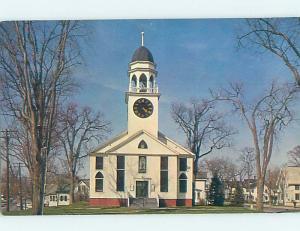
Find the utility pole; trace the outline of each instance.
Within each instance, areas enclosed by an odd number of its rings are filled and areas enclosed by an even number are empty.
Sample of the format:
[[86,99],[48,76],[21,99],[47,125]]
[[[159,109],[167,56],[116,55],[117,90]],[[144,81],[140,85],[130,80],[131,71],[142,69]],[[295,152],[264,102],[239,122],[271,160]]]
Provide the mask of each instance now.
[[16,132],[11,130],[6,129],[3,131],[0,132],[4,132],[4,137],[1,137],[5,139],[6,155],[6,172],[7,176],[6,181],[6,189],[7,193],[6,198],[7,202],[6,207],[6,211],[9,212],[10,210],[10,179],[9,170],[10,166],[9,153],[9,140],[10,142],[9,132]]
[[6,181],[7,198],[6,211],[9,212],[10,210],[10,186],[9,179],[10,181],[9,174],[9,168],[10,164],[9,157],[9,140],[8,131],[6,128],[5,133],[5,137],[6,153],[6,161],[7,159],[6,164],[7,162],[6,171],[7,177]]
[[20,210],[23,210],[23,204],[22,189],[22,180],[21,167],[21,163],[18,163],[19,178],[20,193],[19,191],[20,195]]
[[44,168],[44,175],[42,177],[43,193],[41,198],[42,204],[41,216],[42,215],[44,215],[44,204],[46,189],[46,182],[47,166],[47,157],[45,153],[46,153],[47,149],[47,147],[43,147],[41,150],[43,154],[44,159],[45,157]]

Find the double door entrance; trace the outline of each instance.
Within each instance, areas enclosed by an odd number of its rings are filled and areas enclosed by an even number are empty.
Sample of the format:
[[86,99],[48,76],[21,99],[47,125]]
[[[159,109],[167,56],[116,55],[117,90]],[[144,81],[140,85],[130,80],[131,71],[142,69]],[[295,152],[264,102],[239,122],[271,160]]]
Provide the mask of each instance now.
[[136,181],[136,198],[148,198],[148,181]]

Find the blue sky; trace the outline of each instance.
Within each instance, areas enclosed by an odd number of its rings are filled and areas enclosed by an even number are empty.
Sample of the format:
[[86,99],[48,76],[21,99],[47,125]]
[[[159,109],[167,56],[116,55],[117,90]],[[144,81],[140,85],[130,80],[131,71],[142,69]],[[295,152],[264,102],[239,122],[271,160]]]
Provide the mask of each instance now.
[[[140,32],[145,31],[145,45],[152,53],[157,64],[159,89],[162,95],[160,100],[159,117],[160,130],[184,145],[184,137],[172,120],[170,114],[170,104],[175,101],[187,101],[191,98],[202,98],[208,96],[208,88],[215,88],[226,85],[230,81],[242,81],[250,93],[248,97],[257,97],[272,79],[292,81],[292,77],[289,71],[277,57],[267,53],[259,54],[252,50],[246,49],[238,50],[236,37],[238,32],[243,27],[243,20],[235,19],[221,19],[199,20],[114,20],[92,21],[87,22],[89,35],[82,43],[84,65],[75,73],[82,90],[72,100],[104,112],[107,119],[112,122],[113,130],[111,137],[126,129],[126,105],[124,99],[124,94],[128,86],[127,69],[133,53],[140,45]],[[276,145],[273,162],[279,164],[285,161],[287,151],[297,144],[297,137],[299,137],[300,123],[295,123],[283,134],[280,142]],[[235,123],[235,127],[239,130],[239,135],[235,137],[235,150],[251,144],[248,131],[241,123]],[[222,155],[230,155],[234,158],[233,150],[224,150]]]

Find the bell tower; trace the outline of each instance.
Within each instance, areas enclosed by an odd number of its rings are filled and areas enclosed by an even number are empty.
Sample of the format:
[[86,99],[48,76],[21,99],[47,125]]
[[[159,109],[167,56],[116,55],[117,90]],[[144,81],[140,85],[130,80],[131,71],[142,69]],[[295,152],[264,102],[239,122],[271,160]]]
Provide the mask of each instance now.
[[157,77],[156,65],[154,61],[153,57],[151,53],[144,45],[144,32],[141,32],[141,46],[135,51],[129,64],[128,76],[129,78],[129,85],[127,93],[126,91],[125,101],[128,106],[128,133],[132,134],[140,130],[145,130],[153,135],[158,136],[158,102],[160,95],[158,88],[156,79]]

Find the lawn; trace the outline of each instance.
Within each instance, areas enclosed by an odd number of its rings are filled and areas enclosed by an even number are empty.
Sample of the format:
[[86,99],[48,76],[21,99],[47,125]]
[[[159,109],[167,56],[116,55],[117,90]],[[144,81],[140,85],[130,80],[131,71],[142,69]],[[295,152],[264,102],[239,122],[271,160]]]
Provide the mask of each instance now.
[[[85,202],[80,202],[69,206],[51,207],[45,208],[44,213],[46,215],[90,215],[113,214],[204,214],[219,213],[217,214],[224,213],[253,213],[257,211],[242,207],[224,206],[205,206],[185,207],[167,208],[145,209],[137,209],[121,207],[122,208],[107,208],[91,207]],[[24,211],[12,211],[8,213],[7,212],[3,212],[4,215],[31,215],[31,209]]]

